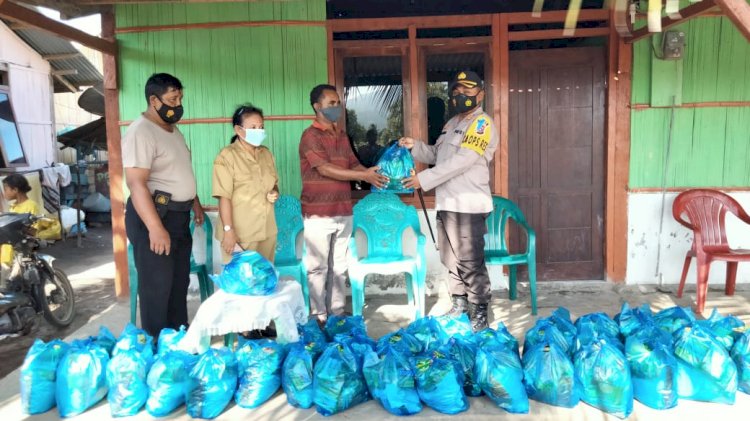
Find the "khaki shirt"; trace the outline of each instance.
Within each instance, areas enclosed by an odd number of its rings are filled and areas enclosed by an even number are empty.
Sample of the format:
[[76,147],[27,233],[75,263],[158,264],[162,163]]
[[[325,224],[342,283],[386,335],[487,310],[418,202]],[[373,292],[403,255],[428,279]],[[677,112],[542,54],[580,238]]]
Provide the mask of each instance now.
[[487,213],[493,210],[492,198],[489,183],[489,166],[499,142],[499,136],[492,120],[479,106],[474,112],[464,118],[459,115],[455,116],[447,122],[434,146],[417,140],[411,152],[416,160],[435,166],[418,174],[419,182],[425,191],[436,188],[436,210],[466,213]]
[[176,126],[171,133],[141,115],[128,128],[122,140],[122,159],[124,168],[141,168],[150,170],[147,186],[152,195],[157,189],[172,194],[171,199],[180,202],[194,199],[196,195],[196,183],[191,161],[191,153],[181,132]]
[[[261,146],[257,152],[257,158],[242,146],[242,140],[238,140],[221,150],[214,162],[212,195],[217,198],[225,197],[231,200],[232,204],[233,217],[232,226],[241,243],[261,241],[277,234],[277,230],[275,222],[274,205],[267,200],[267,195],[278,184],[278,177],[273,157],[269,149]],[[217,238],[223,238],[223,230],[221,226],[217,231]]]

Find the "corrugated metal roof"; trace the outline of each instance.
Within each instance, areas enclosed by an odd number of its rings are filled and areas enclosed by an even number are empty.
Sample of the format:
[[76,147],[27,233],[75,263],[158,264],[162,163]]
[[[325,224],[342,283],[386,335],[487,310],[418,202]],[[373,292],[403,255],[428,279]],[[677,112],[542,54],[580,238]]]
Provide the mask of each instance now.
[[[71,84],[78,88],[82,86],[91,86],[96,84],[102,82],[103,78],[101,74],[93,64],[69,41],[58,37],[41,30],[30,28],[15,28],[11,27],[15,33],[35,50],[43,56],[67,54],[80,54],[78,56],[62,59],[49,60],[53,70],[76,70],[77,74],[67,74],[62,76]],[[68,92],[69,90],[55,78],[55,92]]]

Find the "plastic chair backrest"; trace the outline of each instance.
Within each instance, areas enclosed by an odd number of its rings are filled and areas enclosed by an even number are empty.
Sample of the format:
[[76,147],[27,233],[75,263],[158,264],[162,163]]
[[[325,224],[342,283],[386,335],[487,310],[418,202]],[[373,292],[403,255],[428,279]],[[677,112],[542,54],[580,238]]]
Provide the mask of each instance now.
[[[210,219],[208,215],[204,215],[204,220],[203,227],[206,239],[206,256],[205,265],[209,273],[213,273],[213,227]],[[197,264],[191,251],[190,262],[191,270],[201,265]],[[192,237],[195,230],[195,223],[191,212],[190,232]]]
[[416,209],[412,206],[406,205],[393,193],[370,193],[353,207],[353,235],[359,229],[363,231],[367,238],[368,249],[368,257],[403,257],[402,242],[402,236],[405,229],[410,228],[416,233],[421,232]]
[[292,262],[297,260],[297,253],[296,246],[298,236],[304,227],[300,201],[294,197],[287,195],[281,195],[276,202],[274,207],[276,223],[278,230],[275,262]]
[[[673,216],[679,223],[692,230],[695,235],[696,246],[728,246],[725,226],[726,212],[730,212],[746,223],[750,223],[750,218],[738,202],[730,196],[720,191],[707,189],[693,189],[681,193],[677,196],[673,204]],[[688,219],[682,218],[685,213]]]
[[498,196],[493,196],[493,210],[487,219],[488,233],[486,237],[486,241],[485,250],[492,250],[506,252],[508,251],[506,240],[506,231],[508,228],[508,220],[512,219],[521,224],[527,224],[522,212],[511,200]]

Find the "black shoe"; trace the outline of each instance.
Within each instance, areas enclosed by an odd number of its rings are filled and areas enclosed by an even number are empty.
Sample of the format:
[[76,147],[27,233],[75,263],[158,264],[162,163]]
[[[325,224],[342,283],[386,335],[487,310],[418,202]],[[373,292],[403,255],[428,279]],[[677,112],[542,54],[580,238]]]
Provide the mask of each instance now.
[[488,326],[488,304],[477,304],[469,303],[470,311],[470,320],[472,327],[473,332],[478,332],[487,328]]
[[452,304],[452,308],[446,313],[443,315],[448,317],[457,318],[464,314],[468,314],[469,304],[467,296],[463,295],[452,295],[451,298]]

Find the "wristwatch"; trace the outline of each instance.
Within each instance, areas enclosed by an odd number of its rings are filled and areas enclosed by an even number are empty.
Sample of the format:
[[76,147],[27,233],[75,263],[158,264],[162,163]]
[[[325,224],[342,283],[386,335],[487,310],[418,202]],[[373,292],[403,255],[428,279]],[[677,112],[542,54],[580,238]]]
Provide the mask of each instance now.
[[223,228],[224,232],[228,232],[228,231],[232,230],[232,226],[230,225],[224,225]]

